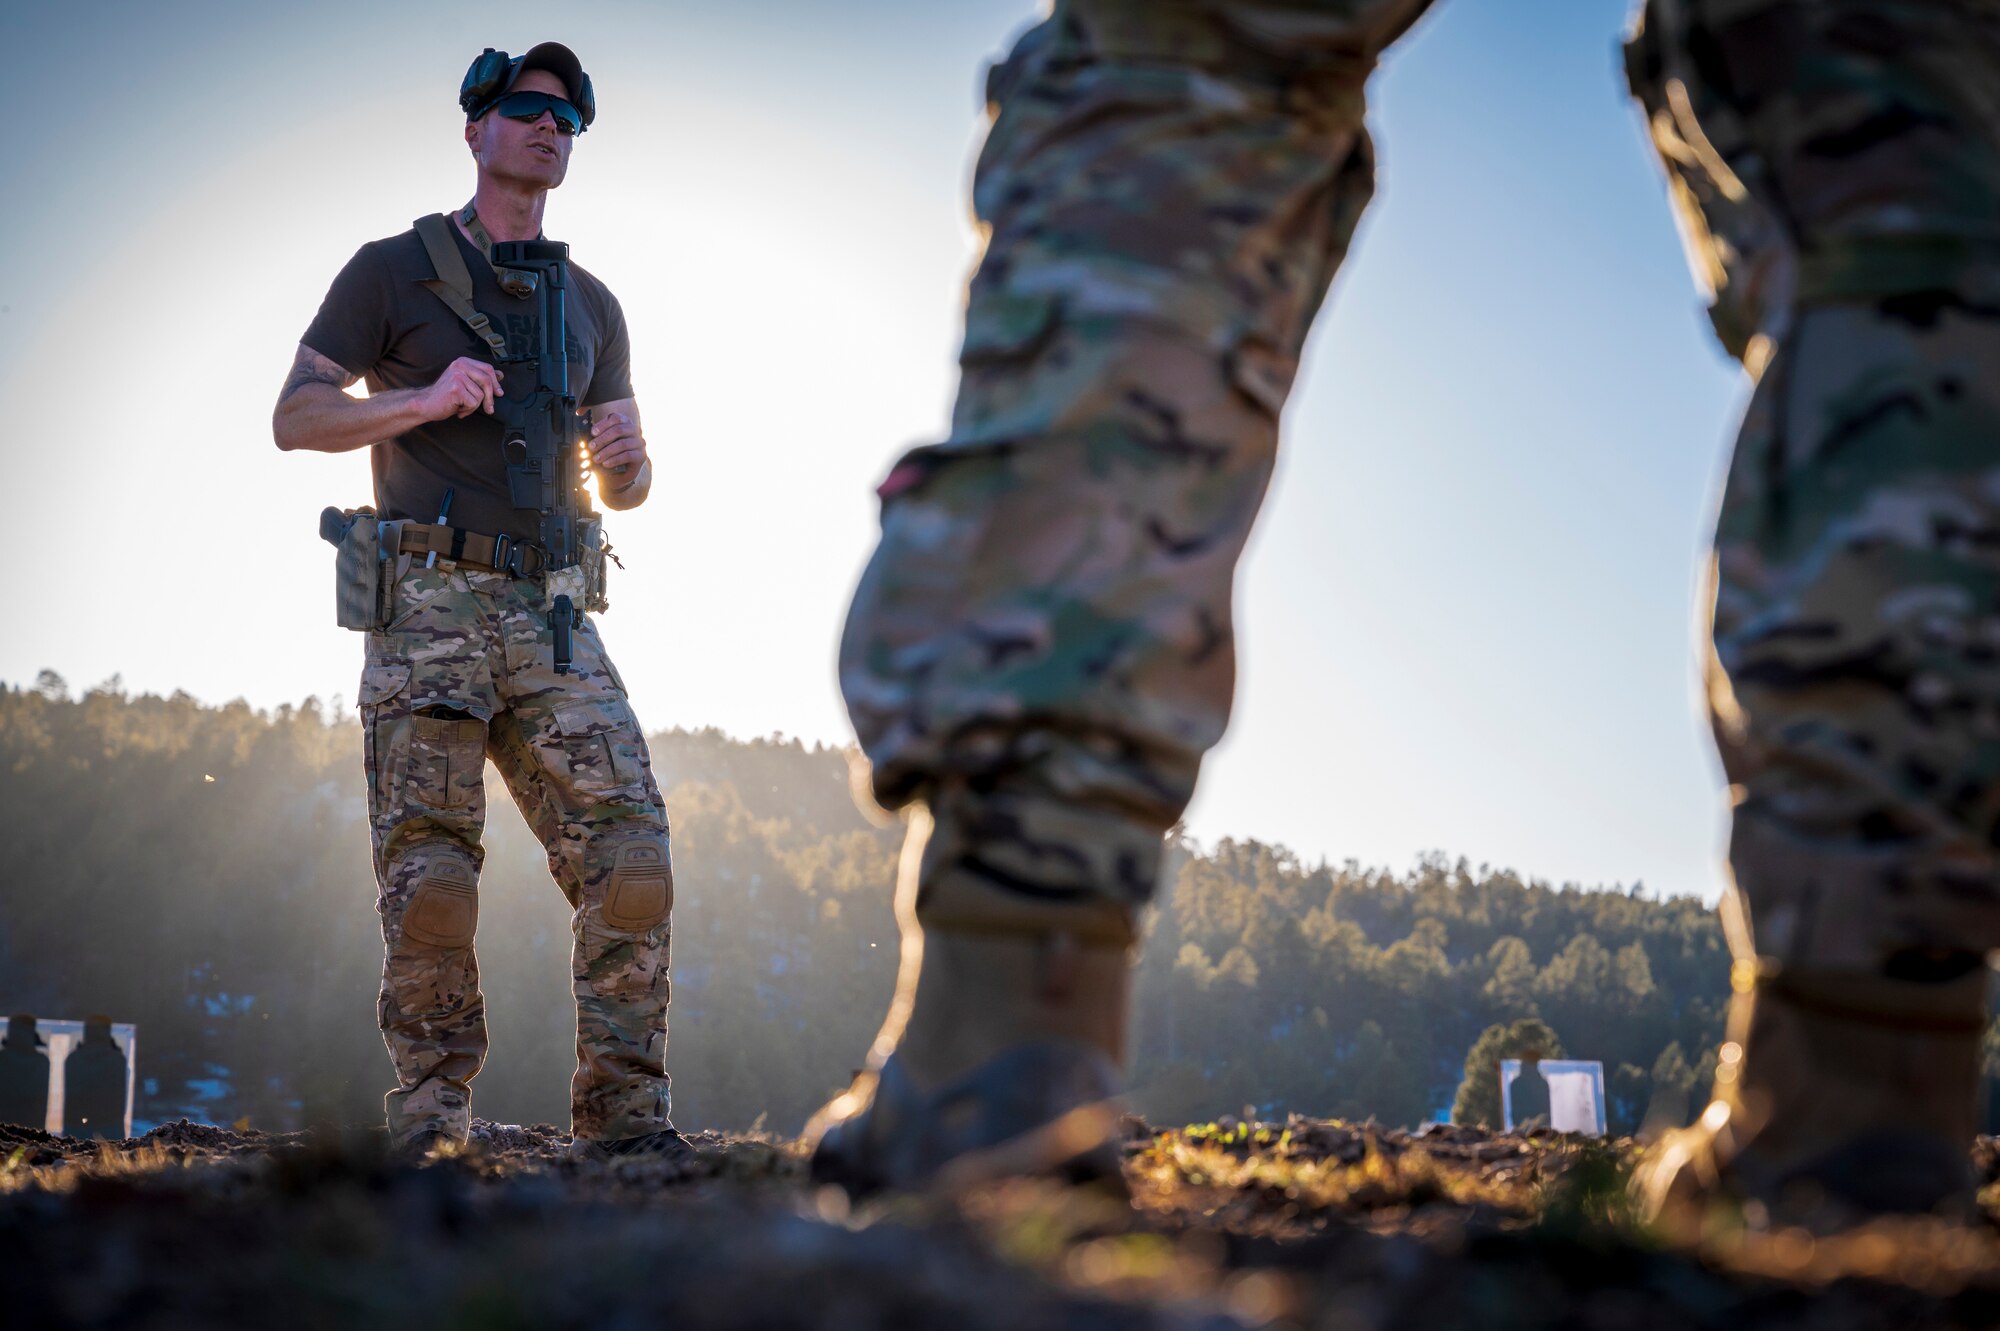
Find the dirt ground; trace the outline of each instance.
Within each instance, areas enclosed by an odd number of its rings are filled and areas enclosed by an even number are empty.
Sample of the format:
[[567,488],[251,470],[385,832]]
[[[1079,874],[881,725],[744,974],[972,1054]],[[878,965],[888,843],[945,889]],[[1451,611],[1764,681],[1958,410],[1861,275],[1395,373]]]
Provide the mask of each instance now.
[[[1818,1244],[1797,1233],[1724,1240],[1694,1252],[1665,1249],[1633,1223],[1622,1198],[1635,1144],[1437,1127],[1417,1134],[1296,1117],[1284,1124],[1219,1124],[1160,1133],[1128,1121],[1129,1203],[1021,1182],[848,1213],[842,1198],[810,1189],[796,1142],[702,1133],[692,1158],[675,1162],[572,1163],[557,1129],[479,1123],[463,1152],[420,1168],[388,1162],[379,1133],[266,1135],[178,1123],[126,1142],[98,1146],[0,1126],[0,1326],[165,1328],[672,1328],[677,1331],[789,1328],[1383,1328],[1907,1328],[2000,1326],[2000,1185],[1987,1188],[1988,1225],[1888,1224]],[[1974,1154],[1990,1186],[2000,1170],[1990,1138]]]

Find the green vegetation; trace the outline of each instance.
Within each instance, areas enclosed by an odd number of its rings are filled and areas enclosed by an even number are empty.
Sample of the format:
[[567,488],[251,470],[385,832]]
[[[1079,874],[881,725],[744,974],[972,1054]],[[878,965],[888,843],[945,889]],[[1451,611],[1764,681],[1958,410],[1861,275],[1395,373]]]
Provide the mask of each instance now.
[[[281,1129],[320,1119],[374,1122],[390,1071],[372,1020],[380,955],[363,812],[359,734],[350,714],[312,701],[272,712],[124,693],[115,681],[75,697],[48,674],[32,688],[0,688],[0,842],[9,853],[0,916],[0,1008],[68,1017],[101,1010],[140,1024],[141,1122],[188,1116]],[[1226,840],[1209,850],[1178,842],[1138,979],[1134,1075],[1136,1106],[1157,1122],[1199,1122],[1252,1105],[1267,1120],[1292,1112],[1408,1125],[1440,1117],[1453,1105],[1470,1048],[1492,1025],[1545,1021],[1571,1056],[1605,1062],[1614,1130],[1633,1128],[1658,1090],[1684,1097],[1699,1083],[1719,1038],[1727,965],[1714,916],[1692,899],[1652,900],[1636,890],[1565,890],[1437,857],[1403,873],[1302,863],[1282,848]],[[677,898],[669,1062],[679,1122],[791,1130],[852,1071],[885,1009],[896,961],[890,895],[899,830],[870,826],[851,806],[844,753],[777,737],[739,742],[711,730],[655,735],[653,760],[673,818]],[[477,1085],[476,1113],[501,1121],[564,1123],[573,1041],[567,910],[526,830],[497,784],[492,788],[479,946],[494,1052]]]
[[[1535,1018],[1572,1057],[1604,1062],[1613,1131],[1634,1129],[1659,1090],[1684,1103],[1718,1042],[1726,999],[1726,953],[1715,916],[1692,899],[1651,900],[1637,891],[1560,889],[1434,856],[1407,873],[1303,865],[1281,848],[1225,841],[1205,854],[1183,848],[1140,974],[1140,1028],[1134,1079],[1140,1104],[1162,1122],[1185,1122],[1249,1104],[1265,1117],[1289,1111],[1407,1125],[1443,1117],[1460,1090],[1469,1050],[1489,1028]],[[1497,1081],[1487,1091],[1492,1103],[1468,1121],[1497,1121]],[[1692,1067],[1682,1050],[1699,1050]]]

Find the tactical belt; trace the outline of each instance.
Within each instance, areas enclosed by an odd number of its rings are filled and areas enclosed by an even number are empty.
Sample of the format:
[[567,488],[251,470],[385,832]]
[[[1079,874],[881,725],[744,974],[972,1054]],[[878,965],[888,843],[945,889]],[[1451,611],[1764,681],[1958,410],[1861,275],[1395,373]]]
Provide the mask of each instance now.
[[548,568],[547,552],[541,546],[505,535],[489,536],[455,527],[406,522],[402,525],[399,548],[400,553],[423,554],[435,553],[439,557],[521,577],[535,576]]

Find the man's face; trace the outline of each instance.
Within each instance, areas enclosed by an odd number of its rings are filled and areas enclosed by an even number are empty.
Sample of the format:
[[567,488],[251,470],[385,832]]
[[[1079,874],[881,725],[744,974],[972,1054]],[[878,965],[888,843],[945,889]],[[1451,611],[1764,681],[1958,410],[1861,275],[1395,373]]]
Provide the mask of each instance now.
[[[465,127],[466,140],[482,173],[493,178],[544,189],[554,188],[563,181],[574,139],[559,132],[552,115],[545,112],[533,123],[518,121],[491,111]],[[510,90],[543,92],[567,99],[568,91],[558,77],[544,70],[528,70],[522,74]]]

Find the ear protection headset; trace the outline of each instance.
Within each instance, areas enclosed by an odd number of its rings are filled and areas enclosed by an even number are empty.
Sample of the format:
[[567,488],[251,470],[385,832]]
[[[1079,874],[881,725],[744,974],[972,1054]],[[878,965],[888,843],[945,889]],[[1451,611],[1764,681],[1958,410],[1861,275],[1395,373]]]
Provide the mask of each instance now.
[[[471,64],[461,84],[458,103],[469,119],[476,119],[509,90],[519,75],[521,61],[526,57],[511,57],[504,51],[487,48]],[[580,87],[574,90],[573,101],[587,129],[595,117],[594,93],[588,74],[580,72]]]

